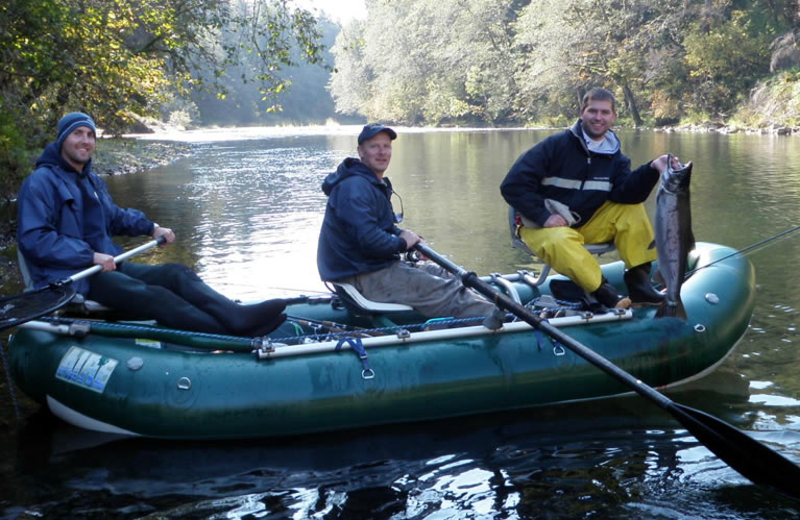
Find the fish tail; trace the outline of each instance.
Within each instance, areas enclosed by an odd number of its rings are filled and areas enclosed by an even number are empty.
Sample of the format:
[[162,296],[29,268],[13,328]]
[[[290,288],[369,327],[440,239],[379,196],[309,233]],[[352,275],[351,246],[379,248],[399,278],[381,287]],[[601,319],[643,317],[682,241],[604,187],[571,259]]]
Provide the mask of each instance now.
[[687,317],[684,305],[680,299],[676,301],[671,301],[665,300],[656,311],[655,318],[676,317],[686,321]]

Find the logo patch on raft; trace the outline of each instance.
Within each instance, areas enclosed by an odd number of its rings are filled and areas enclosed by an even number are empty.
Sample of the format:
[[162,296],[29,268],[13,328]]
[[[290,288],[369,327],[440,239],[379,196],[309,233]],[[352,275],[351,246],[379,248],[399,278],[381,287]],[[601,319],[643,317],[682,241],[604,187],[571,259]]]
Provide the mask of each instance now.
[[56,378],[92,391],[99,393],[103,392],[110,377],[119,361],[72,345],[60,362],[55,374]]

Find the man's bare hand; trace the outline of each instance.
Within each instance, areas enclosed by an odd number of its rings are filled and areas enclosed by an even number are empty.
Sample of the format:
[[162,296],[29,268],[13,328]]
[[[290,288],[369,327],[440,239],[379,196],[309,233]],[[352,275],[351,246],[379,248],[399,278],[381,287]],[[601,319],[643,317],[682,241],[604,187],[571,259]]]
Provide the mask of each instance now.
[[413,246],[420,242],[420,238],[417,234],[412,231],[408,230],[404,230],[400,233],[399,237],[405,241],[407,246],[406,251],[410,250]]
[[560,215],[556,214],[552,214],[545,222],[543,226],[544,228],[561,227],[569,225],[566,219],[565,219]]
[[93,264],[99,265],[102,267],[102,271],[104,272],[116,270],[116,265],[113,256],[107,254],[95,252],[93,255]]
[[159,246],[162,247],[167,244],[172,243],[175,239],[175,235],[171,229],[163,227],[156,225],[151,236],[155,239],[163,236],[166,241]]
[[[665,169],[669,156],[665,154],[659,157],[651,162],[651,168],[661,172]],[[677,157],[672,156],[671,167],[676,170],[681,168],[681,164]]]

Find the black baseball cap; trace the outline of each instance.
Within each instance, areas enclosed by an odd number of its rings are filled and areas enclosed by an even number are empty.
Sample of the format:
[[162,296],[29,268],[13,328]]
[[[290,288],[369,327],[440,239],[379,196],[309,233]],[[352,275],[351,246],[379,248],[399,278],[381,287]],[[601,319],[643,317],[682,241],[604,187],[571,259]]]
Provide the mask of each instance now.
[[392,141],[397,138],[396,132],[392,129],[379,123],[371,123],[364,126],[358,137],[358,143],[360,146],[363,142],[372,138],[381,132],[386,132]]

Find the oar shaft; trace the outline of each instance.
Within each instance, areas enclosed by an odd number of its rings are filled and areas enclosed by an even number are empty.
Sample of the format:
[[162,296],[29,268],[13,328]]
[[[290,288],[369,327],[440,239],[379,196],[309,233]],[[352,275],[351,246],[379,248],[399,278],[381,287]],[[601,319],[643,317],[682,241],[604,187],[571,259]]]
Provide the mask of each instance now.
[[[115,265],[146,250],[150,249],[164,242],[165,240],[162,236],[157,239],[153,240],[135,248],[122,253],[114,258]],[[103,270],[101,265],[95,265],[85,270],[77,273],[71,276],[66,280],[62,281],[65,283],[70,283],[89,277]]]
[[488,298],[499,307],[512,313],[535,328],[543,331],[548,335],[589,362],[615,378],[641,395],[652,400],[662,408],[667,409],[674,404],[671,400],[645,383],[629,374],[581,343],[550,324],[528,309],[495,290],[487,283],[482,281],[474,272],[468,272],[423,244],[418,244],[414,246],[425,256],[460,278],[463,284],[474,289]]

